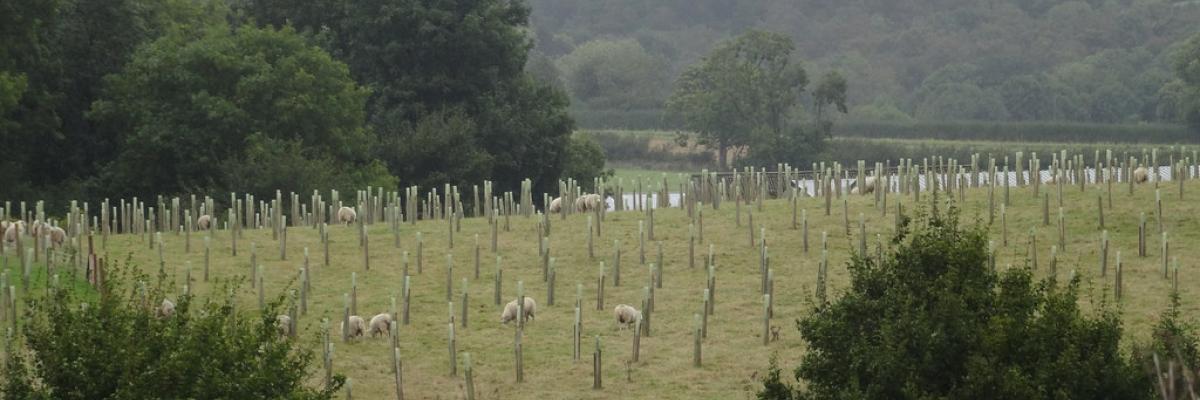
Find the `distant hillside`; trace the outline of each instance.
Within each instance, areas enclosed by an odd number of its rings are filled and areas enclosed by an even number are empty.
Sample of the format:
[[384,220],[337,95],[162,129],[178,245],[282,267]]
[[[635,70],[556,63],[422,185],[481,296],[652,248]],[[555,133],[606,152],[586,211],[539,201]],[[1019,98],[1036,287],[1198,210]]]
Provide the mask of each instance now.
[[625,112],[656,109],[670,93],[671,83],[681,70],[704,55],[715,43],[751,28],[783,32],[794,38],[798,54],[813,77],[830,69],[840,70],[850,81],[851,119],[881,121],[936,120],[1072,121],[1102,123],[1173,122],[1179,121],[1169,82],[1175,78],[1170,66],[1175,45],[1200,30],[1200,2],[1159,0],[1060,1],[1054,0],[870,0],[848,1],[809,0],[530,0],[537,46],[529,65],[534,74],[566,86],[577,112]]

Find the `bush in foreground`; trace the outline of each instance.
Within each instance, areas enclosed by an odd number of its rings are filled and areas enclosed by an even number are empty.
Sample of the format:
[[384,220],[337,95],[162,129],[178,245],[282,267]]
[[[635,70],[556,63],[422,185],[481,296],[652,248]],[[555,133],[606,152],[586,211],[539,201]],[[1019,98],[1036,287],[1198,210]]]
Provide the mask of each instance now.
[[83,294],[63,289],[52,289],[47,297],[27,302],[21,334],[8,340],[0,390],[6,399],[99,399],[185,398],[328,399],[343,385],[344,377],[335,377],[328,387],[317,389],[306,386],[313,354],[278,334],[272,322],[282,298],[262,312],[239,311],[230,296],[206,302],[185,296],[178,298],[174,317],[155,318],[153,306],[162,303],[162,291],[128,283],[135,280],[120,278],[109,281],[108,292],[92,304],[83,303]]
[[768,373],[760,399],[1105,399],[1144,399],[1152,397],[1152,385],[1132,357],[1119,351],[1122,324],[1116,312],[1102,303],[1096,315],[1086,315],[1078,308],[1078,278],[1064,284],[1049,280],[1035,282],[1029,268],[1012,268],[998,273],[989,268],[986,231],[980,226],[961,227],[955,208],[940,214],[936,208],[916,226],[907,227],[894,239],[895,249],[882,260],[856,255],[848,266],[852,282],[846,293],[797,323],[809,347],[794,375],[806,383],[807,389],[798,392],[780,381],[777,374]]

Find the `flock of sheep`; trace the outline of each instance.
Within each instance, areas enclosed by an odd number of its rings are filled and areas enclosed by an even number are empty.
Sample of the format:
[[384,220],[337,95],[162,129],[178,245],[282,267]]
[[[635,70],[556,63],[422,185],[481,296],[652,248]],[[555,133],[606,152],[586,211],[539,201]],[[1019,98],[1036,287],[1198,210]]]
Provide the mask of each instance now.
[[[606,205],[601,195],[597,194],[585,194],[576,198],[575,203],[575,208],[577,212],[587,212],[596,210]],[[562,210],[562,197],[557,197],[552,200],[547,208],[549,213],[560,213]]]
[[[372,317],[369,322],[356,314],[348,317],[349,327],[339,325],[339,330],[345,332],[348,337],[359,338],[368,335],[373,336],[388,335],[394,322],[391,315],[387,313],[381,313]],[[66,233],[62,228],[38,221],[30,225],[29,233],[36,237],[48,236],[54,246],[62,245],[66,237]],[[9,222],[0,220],[0,229],[5,243],[15,243],[21,232],[25,232],[25,223],[21,221]],[[632,325],[641,316],[640,312],[628,305],[619,304],[614,310],[616,321],[620,326]],[[603,205],[603,198],[597,194],[582,195],[575,201],[576,209],[581,212],[592,211]],[[290,315],[277,315],[275,327],[281,336],[291,336],[293,327]],[[169,318],[175,314],[175,304],[169,299],[164,299],[162,303],[153,310],[156,318]],[[500,322],[505,324],[516,319],[519,309],[517,300],[513,300],[504,307],[500,317]],[[339,223],[348,224],[355,222],[357,214],[353,208],[343,207],[336,212]],[[537,305],[533,298],[525,296],[522,322],[535,318]],[[197,218],[196,227],[200,230],[208,230],[211,224],[211,216],[202,215]],[[561,197],[553,199],[549,208],[552,213],[561,212]]]
[[14,222],[0,221],[0,230],[3,234],[2,236],[4,244],[15,243],[18,239],[21,233],[26,232],[36,238],[49,237],[49,244],[53,246],[61,246],[65,241],[66,237],[66,233],[63,229],[53,225],[39,221],[35,221],[29,225],[28,230],[26,230],[26,224],[19,220]]
[[[0,221],[0,238],[4,244],[15,243],[24,231],[37,238],[45,237],[49,239],[48,245],[61,246],[65,241],[66,233],[63,229],[53,224],[35,220],[27,227],[23,221]],[[356,314],[348,317],[349,327],[339,325],[339,329],[351,338],[360,338],[369,334],[373,337],[389,334],[394,322],[392,316],[387,313],[381,313],[372,317],[369,322]],[[536,301],[530,297],[524,297],[523,309],[516,299],[506,304],[500,316],[500,322],[506,324],[516,319],[521,312],[522,322],[534,319],[537,306]],[[619,304],[613,309],[615,321],[620,329],[633,325],[642,318],[641,312],[629,305]],[[574,203],[576,211],[581,212],[593,211],[605,206],[603,197],[598,194],[587,194],[577,197]],[[863,179],[862,188],[858,187],[856,181],[851,183],[851,194],[871,194],[877,189],[877,180],[875,176],[868,176]],[[342,206],[336,213],[337,222],[348,225],[356,222],[357,214],[354,208]],[[291,336],[293,327],[291,319],[288,315],[278,315],[276,319],[276,328],[281,336]],[[161,305],[154,309],[155,316],[159,318],[168,318],[174,315],[175,305],[170,299],[164,299]],[[1131,172],[1134,182],[1143,183],[1148,181],[1149,171],[1146,167],[1138,167]],[[199,215],[196,220],[196,229],[207,230],[211,225],[211,215]],[[562,213],[562,197],[556,197],[550,203],[547,209],[551,213]]]

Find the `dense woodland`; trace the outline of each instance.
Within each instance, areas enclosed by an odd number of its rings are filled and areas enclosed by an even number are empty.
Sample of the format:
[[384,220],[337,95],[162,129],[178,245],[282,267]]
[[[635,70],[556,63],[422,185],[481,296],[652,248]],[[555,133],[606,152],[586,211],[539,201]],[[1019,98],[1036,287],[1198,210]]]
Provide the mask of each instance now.
[[[530,9],[524,2],[499,0],[424,2],[396,0],[361,1],[197,0],[6,0],[0,4],[0,149],[0,198],[26,200],[140,196],[144,199],[157,194],[244,192],[267,195],[282,187],[302,194],[315,189],[410,186],[437,187],[494,180],[498,191],[514,189],[530,178],[537,193],[555,188],[568,160],[600,154],[590,142],[570,139],[574,125],[566,110],[569,100],[560,89],[534,81],[524,70],[532,40],[527,31]],[[594,172],[575,169],[576,178],[588,181]],[[574,164],[596,166],[596,159]]]
[[565,86],[572,96],[574,110],[584,126],[641,127],[661,116],[657,111],[672,91],[671,81],[721,41],[751,28],[783,33],[795,40],[795,54],[816,77],[828,71],[840,71],[849,81],[850,120],[883,121],[987,120],[992,121],[1072,121],[1102,123],[1182,122],[1196,118],[1195,81],[1189,87],[1182,71],[1192,67],[1180,65],[1186,39],[1200,30],[1200,2],[1173,0],[931,0],[899,1],[755,0],[751,1],[531,0],[537,45],[530,70]]

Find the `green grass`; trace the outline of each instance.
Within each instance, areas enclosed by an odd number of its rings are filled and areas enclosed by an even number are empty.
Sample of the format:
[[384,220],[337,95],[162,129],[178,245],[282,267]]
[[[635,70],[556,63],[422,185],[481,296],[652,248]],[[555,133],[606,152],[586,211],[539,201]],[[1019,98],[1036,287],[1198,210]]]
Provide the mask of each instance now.
[[[704,367],[692,368],[691,330],[693,314],[700,310],[705,272],[687,267],[688,216],[680,209],[656,211],[655,235],[665,248],[664,288],[657,290],[652,336],[641,339],[641,361],[633,365],[632,382],[626,382],[624,361],[631,357],[631,331],[618,331],[610,310],[618,303],[639,304],[649,269],[639,263],[637,234],[642,212],[608,213],[593,258],[587,256],[585,216],[553,217],[550,246],[558,270],[558,305],[548,306],[537,257],[535,219],[513,218],[511,231],[500,231],[498,255],[503,256],[503,300],[514,299],[518,279],[539,304],[537,319],[528,325],[524,338],[526,383],[514,383],[513,327],[497,323],[501,307],[491,304],[495,256],[488,248],[488,223],[482,219],[464,219],[453,249],[448,248],[446,222],[428,221],[401,227],[401,247],[395,248],[387,223],[370,226],[371,270],[364,270],[362,252],[353,228],[332,227],[331,264],[325,267],[316,229],[304,227],[289,228],[287,261],[283,260],[269,230],[246,230],[235,257],[230,254],[230,232],[213,231],[211,279],[203,283],[203,241],[193,234],[190,253],[184,253],[184,236],[164,233],[168,270],[181,293],[185,262],[192,266],[193,294],[212,295],[217,280],[248,273],[251,241],[257,243],[259,263],[265,267],[267,294],[284,292],[303,264],[303,248],[309,248],[313,291],[307,314],[299,318],[302,345],[316,349],[320,318],[338,321],[353,272],[358,272],[358,313],[367,317],[387,310],[402,286],[401,251],[416,252],[416,232],[424,232],[424,266],[418,274],[415,254],[410,255],[413,289],[412,324],[399,328],[406,394],[411,398],[462,398],[463,378],[448,376],[446,283],[447,255],[453,255],[453,294],[457,304],[463,278],[470,279],[469,328],[456,327],[458,351],[471,353],[475,363],[475,384],[480,398],[553,399],[723,399],[751,397],[771,355],[777,352],[785,369],[793,369],[806,348],[793,321],[810,313],[822,231],[829,232],[831,298],[836,298],[849,282],[845,266],[857,237],[846,234],[841,206],[824,215],[823,200],[806,198],[799,201],[810,217],[810,253],[803,253],[801,232],[791,228],[791,207],[785,201],[767,201],[763,210],[754,212],[754,226],[748,226],[746,214],[737,226],[732,202],[704,212],[704,241],[697,245],[697,266],[710,243],[715,245],[718,278],[715,311],[704,346]],[[1155,230],[1153,184],[1139,185],[1132,196],[1122,184],[1114,186],[1114,208],[1105,214],[1113,251],[1109,276],[1098,277],[1096,201],[1100,188],[1064,187],[1063,203],[1068,223],[1066,247],[1060,250],[1058,274],[1063,280],[1074,271],[1085,281],[1084,307],[1090,310],[1111,294],[1116,251],[1122,252],[1126,296],[1120,306],[1128,341],[1145,340],[1158,314],[1167,307],[1171,283],[1160,275],[1158,235],[1151,236],[1146,259],[1136,257],[1138,215],[1147,211],[1150,230]],[[1172,254],[1179,257],[1184,316],[1200,317],[1200,303],[1190,300],[1200,293],[1199,249],[1191,244],[1200,239],[1200,182],[1188,182],[1186,200],[1179,201],[1175,183],[1164,183],[1161,189]],[[1051,244],[1057,244],[1055,218],[1058,203],[1055,190],[1045,187],[1053,206],[1051,226],[1041,225],[1041,199],[1032,197],[1030,188],[1012,189],[1008,220],[1009,245],[1002,246],[999,216],[990,231],[998,249],[1000,267],[1024,264],[1030,228],[1038,228],[1039,276],[1046,276]],[[387,340],[370,338],[335,347],[335,369],[353,379],[356,397],[374,399],[394,397]],[[775,280],[775,314],[772,324],[783,327],[780,341],[763,346],[757,249],[750,245],[749,231],[765,228]],[[891,233],[897,199],[911,212],[917,208],[911,198],[890,194],[888,215],[881,214],[869,197],[850,197],[849,212],[852,226],[863,212],[872,248],[878,233],[886,239]],[[157,255],[136,234],[109,237],[105,256],[121,260],[128,256],[146,271],[157,271]],[[602,261],[612,270],[613,240],[621,242],[621,287],[607,287],[604,310],[595,311],[597,269]],[[578,363],[571,359],[571,330],[576,283],[583,284],[584,355]],[[987,189],[968,190],[963,217],[987,222]],[[592,390],[591,348],[598,334],[604,347],[604,390]],[[473,271],[473,235],[480,235],[483,258],[478,280]],[[243,284],[239,300],[249,308],[257,307],[255,291]],[[647,246],[647,261],[654,260],[653,246]]]
[[678,191],[679,183],[687,181],[692,173],[692,171],[673,170],[658,170],[633,167],[613,167],[615,174],[612,179],[613,182],[623,179],[627,188],[639,179],[645,182],[644,185],[656,186],[661,185],[664,173],[669,184],[674,190],[672,191]]
[[58,285],[70,289],[80,296],[81,300],[90,301],[97,299],[98,294],[87,281],[84,276],[85,271],[69,263],[70,254],[53,254],[54,262],[49,268],[42,255],[35,261],[31,262],[28,287],[22,278],[23,274],[21,259],[10,246],[0,258],[0,271],[6,271],[7,285],[12,286],[17,290],[19,296],[28,293],[45,293],[48,286],[54,285],[56,275]]

